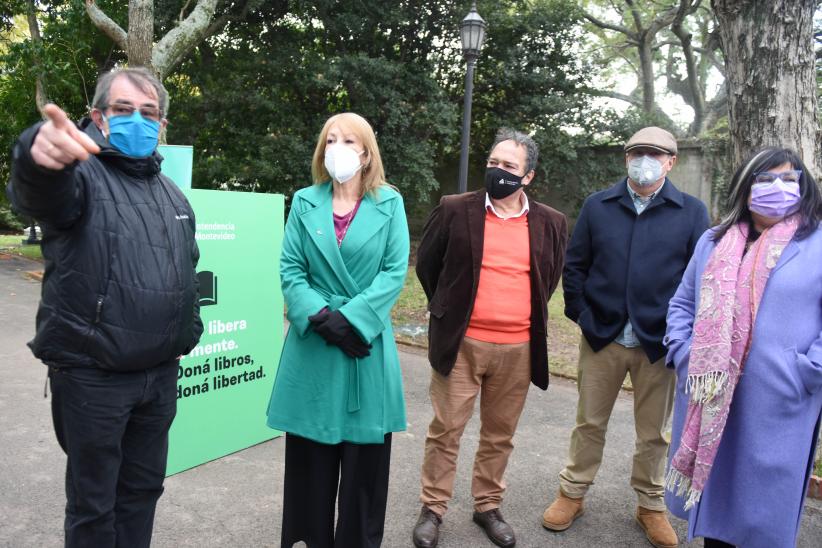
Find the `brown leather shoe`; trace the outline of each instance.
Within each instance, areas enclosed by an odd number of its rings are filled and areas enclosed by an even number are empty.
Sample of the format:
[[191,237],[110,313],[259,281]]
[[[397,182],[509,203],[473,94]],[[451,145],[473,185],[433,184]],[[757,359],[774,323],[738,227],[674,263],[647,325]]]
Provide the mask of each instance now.
[[557,531],[563,531],[569,528],[576,519],[584,513],[583,504],[583,498],[574,498],[568,497],[560,489],[557,498],[546,509],[543,514],[543,527],[550,530]]
[[666,511],[651,510],[640,506],[637,509],[636,520],[645,532],[647,538],[651,544],[657,548],[673,548],[678,546],[678,538],[668,519]]
[[516,541],[513,529],[505,521],[498,509],[493,509],[483,512],[473,512],[473,521],[482,527],[490,540],[495,544],[503,548],[509,548],[515,546]]
[[416,524],[413,530],[412,538],[414,546],[418,548],[434,548],[438,545],[439,527],[442,521],[440,517],[434,512],[425,506],[423,506]]

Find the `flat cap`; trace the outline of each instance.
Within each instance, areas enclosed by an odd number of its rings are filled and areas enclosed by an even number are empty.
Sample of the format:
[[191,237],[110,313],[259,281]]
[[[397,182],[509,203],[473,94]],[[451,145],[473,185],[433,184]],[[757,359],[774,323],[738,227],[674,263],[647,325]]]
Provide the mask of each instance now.
[[650,126],[637,131],[627,142],[624,147],[625,153],[633,149],[642,147],[655,149],[673,155],[677,155],[677,143],[675,138],[670,132],[658,127]]

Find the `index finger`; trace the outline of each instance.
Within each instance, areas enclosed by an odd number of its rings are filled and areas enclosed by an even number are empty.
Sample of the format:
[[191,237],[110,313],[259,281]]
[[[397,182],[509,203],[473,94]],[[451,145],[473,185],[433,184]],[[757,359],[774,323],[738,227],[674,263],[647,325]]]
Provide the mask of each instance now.
[[43,107],[42,112],[52,123],[56,128],[64,130],[69,126],[74,127],[74,126],[68,118],[65,112],[56,105],[50,102]]

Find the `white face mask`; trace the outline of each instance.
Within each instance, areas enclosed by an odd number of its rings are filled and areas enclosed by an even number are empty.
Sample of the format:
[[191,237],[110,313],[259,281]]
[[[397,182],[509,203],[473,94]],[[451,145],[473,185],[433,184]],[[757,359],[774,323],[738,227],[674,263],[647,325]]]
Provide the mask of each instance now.
[[332,178],[342,184],[347,182],[352,179],[362,166],[358,157],[365,152],[358,152],[347,146],[339,143],[335,143],[326,147],[324,165]]
[[644,156],[631,159],[628,163],[628,177],[641,186],[647,186],[652,184],[659,180],[663,175],[663,164],[651,156],[646,155]]

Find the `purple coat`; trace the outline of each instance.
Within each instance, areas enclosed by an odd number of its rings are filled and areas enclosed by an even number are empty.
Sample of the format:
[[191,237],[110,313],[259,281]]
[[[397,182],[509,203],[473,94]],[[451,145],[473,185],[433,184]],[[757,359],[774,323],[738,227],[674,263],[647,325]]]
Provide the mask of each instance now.
[[[684,500],[666,491],[666,504],[673,514],[689,521],[689,537],[711,537],[745,548],[786,548],[795,546],[822,413],[822,230],[821,226],[808,237],[788,244],[769,277],[754,326],[752,346],[733,399],[728,419],[714,464],[699,503],[689,511],[684,511]],[[687,406],[686,382],[693,324],[701,277],[715,244],[710,238],[712,229],[701,237],[668,310],[665,342],[669,349],[667,362],[676,368],[677,380],[670,458],[678,448]]]

